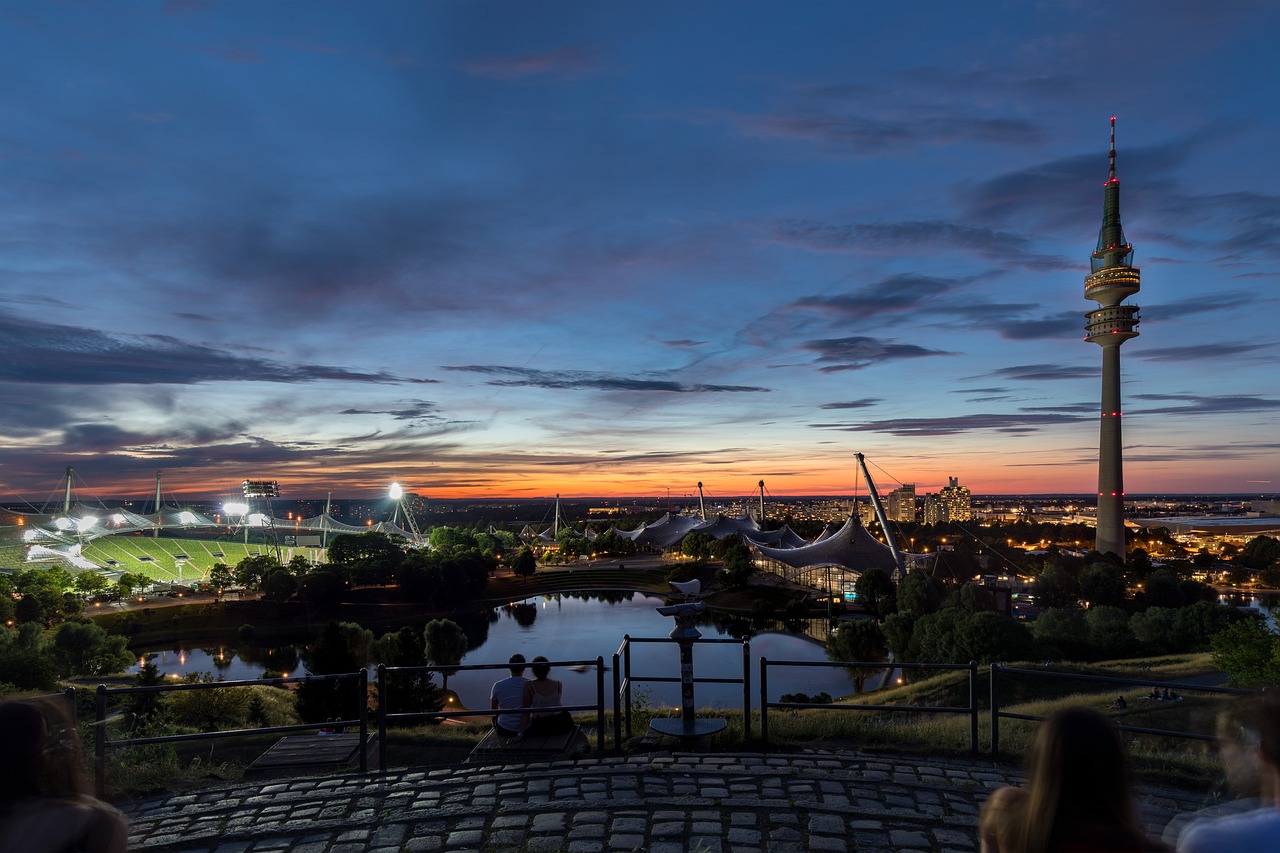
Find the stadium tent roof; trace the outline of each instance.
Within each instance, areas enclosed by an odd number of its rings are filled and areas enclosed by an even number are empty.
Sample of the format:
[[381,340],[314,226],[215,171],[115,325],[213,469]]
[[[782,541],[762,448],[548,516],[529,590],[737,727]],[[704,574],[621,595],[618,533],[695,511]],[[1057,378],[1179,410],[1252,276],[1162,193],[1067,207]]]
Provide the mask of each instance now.
[[745,531],[741,534],[744,539],[751,544],[787,548],[796,548],[806,546],[809,542],[797,534],[789,526],[785,525],[779,529],[771,531]]
[[775,548],[764,546],[755,546],[756,550],[764,556],[794,568],[803,569],[827,566],[841,567],[860,572],[872,568],[881,568],[891,573],[896,570],[896,562],[889,547],[877,541],[852,514],[838,531],[825,539],[798,548]]
[[670,548],[681,541],[688,532],[705,523],[700,519],[688,516],[673,516],[669,512],[655,523],[648,525],[637,531],[635,536],[631,537],[637,544],[662,549]]
[[717,514],[714,518],[693,528],[690,532],[695,532],[708,535],[718,540],[728,536],[760,531],[759,525],[754,518],[747,516],[739,516],[731,519]]

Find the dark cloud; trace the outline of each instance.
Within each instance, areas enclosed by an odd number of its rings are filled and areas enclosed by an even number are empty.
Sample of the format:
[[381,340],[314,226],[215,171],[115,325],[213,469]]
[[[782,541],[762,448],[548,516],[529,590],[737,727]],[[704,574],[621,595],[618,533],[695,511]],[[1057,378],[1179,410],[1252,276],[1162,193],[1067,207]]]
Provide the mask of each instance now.
[[852,292],[828,296],[824,295],[805,296],[793,301],[791,308],[814,310],[838,316],[847,316],[861,319],[886,314],[917,311],[953,291],[958,285],[957,281],[913,274],[902,274],[892,276]]
[[350,415],[387,415],[396,420],[416,421],[421,420],[437,420],[441,417],[436,403],[429,401],[408,401],[397,408],[385,409],[366,409],[350,408],[340,411],[339,414]]
[[654,380],[615,376],[584,371],[550,371],[494,365],[460,365],[442,367],[447,370],[477,373],[500,377],[490,380],[487,384],[503,387],[537,387],[559,390],[584,390],[638,392],[698,393],[745,392],[769,392],[769,387],[684,383],[671,380]]
[[876,432],[902,437],[920,437],[950,435],[976,431],[992,431],[1008,433],[1034,432],[1046,426],[1078,422],[1086,419],[1065,414],[973,414],[953,417],[892,419],[855,424],[823,423],[810,424],[812,428],[859,432]]
[[1128,414],[1194,415],[1257,412],[1268,412],[1280,409],[1280,400],[1266,398],[1254,395],[1238,395],[1204,396],[1189,394],[1173,395],[1151,394],[1135,394],[1130,397],[1131,400],[1150,402],[1169,402],[1183,404],[1175,405],[1134,408],[1130,407],[1125,408]]
[[660,340],[659,343],[669,347],[680,349],[684,349],[702,347],[708,342],[704,340],[678,339],[680,340]]
[[814,362],[821,365],[821,372],[835,372],[861,369],[894,361],[934,356],[945,356],[953,353],[907,344],[886,343],[874,338],[859,336],[808,341],[800,345],[803,349],[820,354]]
[[1165,320],[1170,319],[1197,318],[1209,313],[1249,307],[1257,303],[1260,297],[1256,292],[1246,291],[1215,291],[1211,299],[1196,297],[1162,302],[1144,309],[1145,314]]
[[1192,361],[1210,361],[1240,356],[1274,348],[1276,344],[1231,344],[1221,343],[1217,344],[1191,345],[1148,349],[1139,349],[1134,353],[1138,358],[1151,361],[1171,361],[1175,362]]
[[115,336],[98,330],[51,324],[0,314],[0,381],[17,383],[93,385],[114,384],[193,384],[219,381],[308,382],[327,380],[385,384],[408,382],[424,383],[437,381],[400,377],[384,373],[362,373],[324,365],[287,365],[267,359],[232,355],[222,350],[164,335]]
[[992,371],[992,375],[1015,381],[1051,381],[1073,379],[1096,379],[1100,374],[1100,368],[1094,367],[1075,367],[1067,365],[1043,364],[1029,364],[1002,368]]
[[572,79],[590,75],[598,71],[597,60],[594,52],[577,46],[565,46],[549,52],[502,57],[482,57],[463,63],[465,72],[477,77],[498,80],[512,80],[541,77]]
[[860,409],[872,407],[881,402],[880,398],[862,398],[862,399],[846,402],[829,403],[821,405],[820,408],[826,410]]
[[[811,142],[836,155],[861,156],[895,153],[928,145],[946,145],[967,141],[1022,146],[1033,145],[1041,139],[1042,131],[1036,124],[1015,119],[975,117],[944,111],[907,118],[885,117],[798,106],[768,114],[722,114],[718,116],[748,136]],[[703,119],[718,117],[704,114]]]

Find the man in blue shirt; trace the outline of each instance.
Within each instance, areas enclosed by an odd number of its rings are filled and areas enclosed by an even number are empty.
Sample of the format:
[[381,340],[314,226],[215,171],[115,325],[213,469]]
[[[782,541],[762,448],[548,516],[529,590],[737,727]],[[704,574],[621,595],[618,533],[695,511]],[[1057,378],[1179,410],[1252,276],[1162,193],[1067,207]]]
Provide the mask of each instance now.
[[493,725],[498,734],[507,738],[514,738],[520,734],[523,714],[519,709],[523,708],[523,696],[526,680],[523,676],[526,661],[523,655],[518,653],[511,656],[509,660],[510,676],[496,682],[491,689],[491,709],[498,711],[493,720]]

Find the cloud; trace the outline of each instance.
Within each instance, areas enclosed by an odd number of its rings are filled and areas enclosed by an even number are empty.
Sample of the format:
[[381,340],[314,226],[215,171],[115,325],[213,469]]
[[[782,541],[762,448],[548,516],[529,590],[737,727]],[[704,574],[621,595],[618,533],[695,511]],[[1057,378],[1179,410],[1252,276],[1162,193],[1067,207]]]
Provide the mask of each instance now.
[[888,313],[913,312],[919,307],[931,304],[954,289],[957,283],[951,280],[912,274],[898,274],[851,292],[828,296],[823,295],[803,296],[793,302],[791,307],[818,311],[839,316],[851,316],[857,318],[867,318]]
[[852,401],[822,404],[820,408],[826,410],[860,409],[872,407],[883,401],[878,398],[863,398],[861,399]]
[[340,411],[339,414],[348,415],[387,415],[396,420],[407,420],[411,421],[426,420],[439,420],[441,417],[439,413],[437,404],[431,401],[419,401],[407,401],[401,408],[385,409],[366,409],[350,408]]
[[698,393],[768,392],[772,389],[758,386],[750,386],[684,383],[670,380],[639,379],[585,371],[550,371],[495,365],[461,365],[442,367],[447,370],[477,373],[498,377],[490,380],[487,384],[502,387],[537,387],[558,390],[584,390],[638,392]]
[[1189,394],[1135,394],[1130,397],[1131,400],[1150,402],[1176,402],[1184,405],[1158,406],[1135,409],[1127,406],[1128,414],[1198,415],[1255,412],[1266,412],[1280,409],[1280,400],[1270,399],[1254,395],[1238,395],[1204,396]]
[[191,343],[166,335],[113,335],[97,330],[41,322],[0,314],[0,382],[46,385],[55,384],[91,385],[118,384],[194,384],[220,381],[305,382],[328,380],[382,384],[403,383],[433,383],[438,380],[406,378],[384,373],[363,373],[320,364],[287,365],[269,359],[235,356],[214,347]]
[[1274,348],[1275,344],[1232,344],[1220,343],[1216,344],[1193,345],[1147,349],[1140,349],[1134,353],[1138,358],[1151,361],[1170,361],[1174,362],[1191,361],[1208,361],[1234,357]]
[[811,428],[858,432],[876,432],[902,437],[942,436],[977,431],[992,431],[1004,433],[1025,433],[1034,432],[1046,426],[1078,422],[1087,419],[1066,414],[998,414],[992,413],[936,418],[907,418],[876,421],[858,424],[820,423],[811,424]]
[[845,338],[813,340],[802,343],[801,348],[819,354],[814,363],[822,365],[821,372],[835,372],[861,369],[893,361],[935,356],[953,355],[953,353],[907,344],[886,343],[871,337],[851,336]]
[[482,57],[464,63],[462,67],[468,73],[476,77],[497,80],[515,80],[536,77],[553,77],[561,79],[575,79],[594,73],[598,70],[596,56],[592,51],[576,46],[565,46],[549,52],[502,57]]
[[1075,379],[1096,379],[1100,374],[1100,368],[1092,367],[1075,367],[1067,365],[1045,364],[1029,364],[1002,368],[992,371],[991,375],[1014,381],[1051,381]]
[[768,113],[736,113],[707,111],[700,115],[702,121],[719,120],[735,127],[743,135],[757,138],[804,141],[820,145],[830,153],[841,156],[865,156],[894,153],[927,145],[948,145],[965,141],[1021,146],[1032,146],[1042,139],[1042,128],[1030,122],[1002,117],[989,118],[958,114],[945,109],[932,113],[927,107],[910,118],[883,113],[879,116],[831,109],[831,105],[796,105]]

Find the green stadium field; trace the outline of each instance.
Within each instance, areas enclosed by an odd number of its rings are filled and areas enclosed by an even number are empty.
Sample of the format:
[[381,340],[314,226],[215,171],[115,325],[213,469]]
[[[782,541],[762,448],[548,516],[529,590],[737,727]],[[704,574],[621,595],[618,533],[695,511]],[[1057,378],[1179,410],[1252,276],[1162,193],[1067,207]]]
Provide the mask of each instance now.
[[[196,583],[207,577],[213,565],[220,562],[233,567],[248,556],[276,553],[273,545],[251,542],[247,546],[241,541],[227,541],[200,539],[156,538],[137,535],[101,537],[85,545],[81,556],[106,570],[141,574],[160,582]],[[286,563],[296,556],[302,556],[313,562],[324,562],[325,552],[321,548],[281,547],[280,554],[282,561]]]

